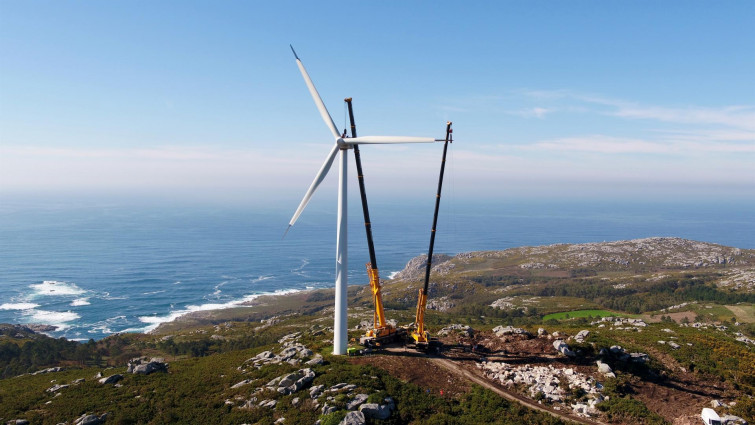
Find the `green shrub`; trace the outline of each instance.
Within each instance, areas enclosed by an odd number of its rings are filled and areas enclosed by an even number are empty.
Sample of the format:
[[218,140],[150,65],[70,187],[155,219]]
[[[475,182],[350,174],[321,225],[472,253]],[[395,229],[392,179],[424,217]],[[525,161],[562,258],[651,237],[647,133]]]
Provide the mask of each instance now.
[[320,417],[321,425],[338,425],[345,417],[347,413],[345,410],[341,410],[334,412]]

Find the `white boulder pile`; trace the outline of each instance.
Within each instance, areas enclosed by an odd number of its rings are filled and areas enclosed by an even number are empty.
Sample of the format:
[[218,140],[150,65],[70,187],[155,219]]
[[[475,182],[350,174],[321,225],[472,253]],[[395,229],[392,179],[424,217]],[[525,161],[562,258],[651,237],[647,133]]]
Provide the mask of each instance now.
[[752,339],[747,337],[743,334],[739,332],[736,332],[735,335],[737,341],[742,342],[746,344],[755,345],[755,340]]
[[552,403],[565,403],[567,397],[573,390],[580,389],[585,393],[588,402],[571,405],[572,410],[578,414],[588,416],[597,413],[595,406],[605,399],[601,392],[603,387],[591,377],[577,372],[571,368],[560,369],[552,366],[534,366],[530,365],[514,366],[501,362],[483,362],[478,365],[489,379],[499,382],[508,387],[523,386],[530,397],[543,400]]
[[521,328],[517,328],[512,326],[498,326],[493,328],[493,332],[499,337],[507,335],[522,335],[528,337],[526,338],[532,337],[531,333]]
[[439,336],[445,336],[449,335],[453,333],[458,333],[468,337],[473,337],[474,333],[474,329],[466,325],[458,324],[453,324],[443,328],[436,334]]
[[127,367],[127,373],[140,374],[147,375],[156,372],[168,372],[168,365],[163,358],[152,358],[148,360],[147,357],[137,357],[139,358],[134,358],[129,361]]
[[514,309],[515,305],[511,302],[515,299],[512,297],[505,297],[497,300],[490,304],[491,307],[506,310]]
[[610,329],[621,330],[628,330],[639,331],[640,329],[648,326],[646,322],[641,319],[607,316],[609,317],[602,317],[600,320],[591,322],[591,325],[608,325],[613,327]]

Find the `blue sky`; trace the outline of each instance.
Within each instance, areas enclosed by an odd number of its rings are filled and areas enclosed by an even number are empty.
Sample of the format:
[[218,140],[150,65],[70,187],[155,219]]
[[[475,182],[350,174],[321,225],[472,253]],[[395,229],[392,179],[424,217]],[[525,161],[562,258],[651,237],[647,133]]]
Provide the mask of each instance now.
[[[343,97],[353,97],[359,135],[442,136],[446,119],[454,122],[455,136],[448,173],[458,197],[525,197],[755,198],[755,2],[613,2],[591,1],[557,2],[262,2],[112,1],[108,2],[2,1],[0,12],[0,194],[127,194],[208,199],[300,199],[333,143],[310,98],[287,45],[295,46],[338,126],[344,123]],[[420,191],[433,192],[441,145],[363,147],[369,192],[375,196],[408,197]],[[317,195],[323,199],[334,197],[336,178],[333,172]]]

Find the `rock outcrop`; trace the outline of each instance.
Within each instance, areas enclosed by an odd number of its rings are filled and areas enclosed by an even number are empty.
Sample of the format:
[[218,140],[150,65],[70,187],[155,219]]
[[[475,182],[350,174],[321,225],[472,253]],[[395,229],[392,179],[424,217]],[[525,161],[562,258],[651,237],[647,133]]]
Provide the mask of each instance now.
[[126,373],[141,374],[147,375],[156,372],[168,372],[168,365],[163,358],[152,358],[148,360],[147,357],[140,357],[129,360]]
[[528,337],[532,337],[531,333],[521,328],[517,328],[512,326],[497,326],[492,330],[497,336],[512,335],[522,335]]
[[445,327],[439,331],[438,330],[437,336],[445,336],[456,333],[469,337],[472,337],[474,334],[474,329],[466,325],[458,324],[452,324],[452,325]]
[[358,411],[351,411],[346,414],[343,420],[338,425],[362,425],[366,424],[365,416],[362,412]]
[[98,381],[99,383],[104,385],[107,384],[114,384],[118,382],[123,379],[123,375],[119,374],[115,374],[110,376],[101,378]]
[[315,379],[315,372],[308,368],[306,369],[301,369],[293,373],[280,376],[270,381],[266,386],[269,389],[277,391],[279,393],[286,395],[296,392],[303,388]]
[[562,340],[557,340],[553,342],[553,344],[554,348],[560,353],[569,357],[575,357],[576,353],[570,349],[568,345]]
[[[402,280],[413,280],[423,278],[427,264],[427,255],[421,255],[411,259],[406,265],[404,269],[396,274],[393,279]],[[446,264],[447,261],[453,258],[453,257],[443,254],[434,254],[432,258],[432,274],[446,274],[452,267],[451,263]]]
[[105,423],[108,415],[108,413],[105,413],[99,416],[95,414],[85,414],[78,418],[74,421],[74,425],[99,425]]

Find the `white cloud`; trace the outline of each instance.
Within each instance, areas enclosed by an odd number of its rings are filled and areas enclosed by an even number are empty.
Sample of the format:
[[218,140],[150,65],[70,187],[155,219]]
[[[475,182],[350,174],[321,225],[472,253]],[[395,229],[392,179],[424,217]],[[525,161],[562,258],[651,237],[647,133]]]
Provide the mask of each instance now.
[[643,105],[637,102],[591,94],[581,93],[568,90],[533,90],[521,92],[526,97],[540,101],[566,101],[571,100],[580,104],[569,106],[574,107],[579,107],[585,104],[604,107],[592,112],[624,118],[652,120],[669,123],[704,125],[718,125],[740,129],[755,130],[755,105],[733,105],[718,107],[707,107],[692,105],[684,107],[673,107],[654,105]]
[[755,144],[743,143],[713,143],[689,140],[678,135],[665,140],[649,140],[613,137],[604,135],[586,135],[588,136],[560,138],[542,141],[527,145],[522,145],[521,149],[553,151],[575,151],[608,154],[657,154],[687,156],[714,153],[755,153]]
[[690,107],[684,108],[673,108],[654,106],[635,106],[623,105],[610,114],[620,117],[639,119],[646,119],[672,123],[703,125],[708,124],[728,126],[735,128],[755,130],[755,109],[751,106],[730,106],[719,108]]

